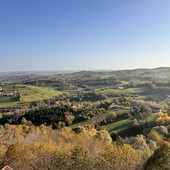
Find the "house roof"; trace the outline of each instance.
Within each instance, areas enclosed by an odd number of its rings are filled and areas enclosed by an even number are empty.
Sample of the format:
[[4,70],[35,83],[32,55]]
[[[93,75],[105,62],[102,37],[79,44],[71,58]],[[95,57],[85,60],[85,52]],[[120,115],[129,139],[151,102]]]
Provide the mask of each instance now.
[[152,109],[159,110],[161,110],[161,108],[156,107],[152,107]]
[[12,168],[7,165],[5,167],[0,170],[14,170]]

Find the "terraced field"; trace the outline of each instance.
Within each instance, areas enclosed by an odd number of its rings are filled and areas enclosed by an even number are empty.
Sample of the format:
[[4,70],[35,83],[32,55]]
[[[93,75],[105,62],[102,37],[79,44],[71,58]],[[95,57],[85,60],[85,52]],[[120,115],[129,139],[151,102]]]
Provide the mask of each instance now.
[[134,121],[130,119],[123,119],[125,120],[116,121],[118,122],[107,124],[109,125],[103,126],[110,132],[117,132],[118,135],[123,136],[127,136],[125,135],[129,136],[131,132],[129,132],[129,128],[133,125]]

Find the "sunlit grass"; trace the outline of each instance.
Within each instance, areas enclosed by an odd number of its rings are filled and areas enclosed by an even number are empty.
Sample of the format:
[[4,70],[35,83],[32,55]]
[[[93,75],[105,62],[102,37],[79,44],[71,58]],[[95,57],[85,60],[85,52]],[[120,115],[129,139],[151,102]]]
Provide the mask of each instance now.
[[114,131],[118,133],[120,135],[126,131],[124,130],[128,130],[128,128],[132,126],[134,121],[130,119],[123,119],[125,120],[116,121],[118,122],[111,123],[105,126],[104,127],[110,132]]
[[10,102],[4,102],[0,103],[0,108],[12,106],[16,105],[18,102],[17,101],[14,101]]
[[115,94],[133,94],[131,95],[135,94],[139,94],[143,95],[142,94],[146,95],[147,93],[149,94],[151,93],[149,88],[145,87],[140,87],[142,88],[126,88],[122,89],[114,88],[108,88],[101,91],[99,93],[104,95]]
[[29,85],[18,85],[17,87],[17,91],[20,93],[21,97],[21,101],[24,102],[29,102],[41,100],[48,99],[50,98],[58,95],[62,93],[60,92],[55,90],[51,87],[41,87]]

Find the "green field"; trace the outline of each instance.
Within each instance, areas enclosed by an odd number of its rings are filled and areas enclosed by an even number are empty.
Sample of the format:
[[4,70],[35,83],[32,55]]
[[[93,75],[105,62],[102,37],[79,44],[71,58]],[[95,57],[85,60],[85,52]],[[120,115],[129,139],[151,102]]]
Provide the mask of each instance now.
[[99,93],[104,95],[115,94],[144,94],[149,93],[149,89],[146,87],[142,87],[144,88],[132,88],[118,89],[119,88],[116,89],[112,88],[108,88],[101,91]]
[[[130,119],[123,119],[125,120],[120,120],[113,123],[108,124],[104,126],[103,126],[109,133],[114,132],[116,132],[118,136],[119,135],[123,137],[124,136],[129,136],[134,135],[134,131],[133,133],[131,129],[128,129],[133,126],[134,121]],[[98,115],[97,115],[94,117],[88,120],[82,122],[76,123],[72,125],[72,128],[74,128],[80,125],[80,126],[83,125],[87,124],[92,125],[96,123],[96,122],[100,122],[107,117],[108,113],[103,113]]]
[[14,90],[15,86],[13,85],[4,85],[0,87],[4,88],[2,89],[4,90],[8,90],[6,91],[10,90]]
[[118,122],[107,124],[109,125],[103,126],[110,132],[117,132],[118,135],[123,136],[127,136],[125,135],[129,136],[130,135],[129,128],[130,127],[133,125],[134,121],[129,119],[123,119],[125,120],[116,121]]
[[12,106],[16,105],[18,102],[19,101],[11,101],[7,102],[1,102],[0,104],[0,108]]
[[[55,90],[54,88],[50,87],[43,87],[28,85],[16,85],[15,88],[16,91],[18,91],[21,97],[20,101],[9,101],[11,100],[4,102],[0,102],[0,108],[11,106],[13,106],[20,102],[30,102],[42,100],[51,98],[52,97],[56,96],[62,93],[60,92]],[[13,86],[4,86],[5,88],[3,89],[8,90],[12,90],[13,88]]]
[[28,85],[20,85],[16,86],[16,88],[17,90],[21,96],[22,99],[20,100],[23,102],[29,102],[41,100],[48,99],[50,98],[58,95],[62,93],[60,92],[55,90],[51,87],[43,87]]

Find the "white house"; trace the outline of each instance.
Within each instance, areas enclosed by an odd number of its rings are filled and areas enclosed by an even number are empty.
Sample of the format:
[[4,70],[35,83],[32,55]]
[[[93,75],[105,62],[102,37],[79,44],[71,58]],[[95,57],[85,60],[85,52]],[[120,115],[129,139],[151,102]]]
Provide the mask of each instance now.
[[117,109],[121,107],[121,106],[114,103],[113,103],[109,106],[110,110],[112,108],[113,109]]
[[157,113],[161,112],[161,108],[156,108],[152,107],[152,111],[153,113]]

